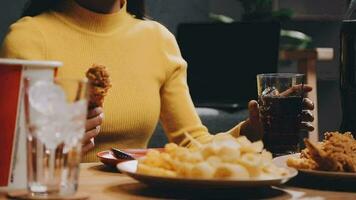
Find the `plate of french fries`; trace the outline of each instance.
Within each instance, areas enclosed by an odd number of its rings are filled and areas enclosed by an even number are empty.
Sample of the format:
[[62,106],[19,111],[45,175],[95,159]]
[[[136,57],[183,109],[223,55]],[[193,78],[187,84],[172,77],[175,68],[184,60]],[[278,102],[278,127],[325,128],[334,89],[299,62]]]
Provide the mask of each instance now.
[[356,142],[351,133],[328,132],[324,134],[324,140],[316,143],[306,139],[304,141],[306,148],[301,151],[301,153],[294,154],[278,157],[273,160],[277,166],[284,167],[288,166],[296,169],[305,174],[329,178],[344,179],[351,179],[356,180]]
[[285,183],[298,174],[297,170],[287,167],[280,167],[274,164],[272,158],[272,154],[264,149],[262,141],[251,142],[244,136],[236,138],[228,134],[217,134],[208,144],[200,144],[187,134],[186,135],[192,142],[189,148],[178,146],[172,143],[165,145],[164,151],[149,150],[145,156],[135,160],[120,163],[116,166],[121,172],[141,182],[151,186],[167,187],[202,188],[223,188],[246,187],[259,187],[277,185]]

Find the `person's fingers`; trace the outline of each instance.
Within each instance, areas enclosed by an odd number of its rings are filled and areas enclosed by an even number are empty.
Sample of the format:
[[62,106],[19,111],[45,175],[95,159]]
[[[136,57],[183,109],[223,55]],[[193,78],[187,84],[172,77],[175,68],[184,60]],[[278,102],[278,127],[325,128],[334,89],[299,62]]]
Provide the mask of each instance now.
[[311,124],[306,122],[302,122],[301,125],[301,130],[312,131],[314,130],[314,128]]
[[94,141],[90,141],[89,143],[85,144],[82,148],[82,154],[84,154],[88,152],[94,148],[95,146]]
[[248,103],[249,117],[249,119],[252,124],[258,123],[260,122],[259,111],[259,106],[257,101],[253,100]]
[[302,90],[303,90],[304,94],[305,93],[311,92],[313,88],[311,86],[307,85],[299,84],[301,85],[295,85],[288,89],[280,93],[280,96],[288,96],[296,92],[298,92]]
[[312,91],[313,89],[314,88],[308,85],[298,85],[297,84],[296,89],[295,91],[299,91],[299,90],[303,89],[303,91],[307,93]]
[[100,132],[101,127],[99,126],[96,127],[96,128],[86,132],[84,136],[83,141],[82,143],[85,144],[89,143],[91,139],[97,136]]
[[303,101],[303,109],[310,110],[314,110],[314,105],[313,101],[312,101],[308,98],[304,98]]
[[260,119],[259,110],[259,106],[257,101],[253,100],[248,103],[249,117],[244,123],[242,123],[240,130],[240,135],[244,135],[248,137],[250,140],[255,141],[259,140],[262,138],[263,132],[263,128]]
[[97,107],[97,108],[92,109],[88,111],[88,113],[87,118],[90,119],[98,116],[103,113],[103,109],[101,107]]
[[91,130],[102,124],[104,116],[102,112],[101,114],[93,118],[89,119],[87,119],[86,124],[86,128],[87,132],[89,130]]
[[310,112],[312,111],[307,110],[303,110],[302,115],[302,121],[307,122],[312,122],[314,121],[314,117],[312,113]]

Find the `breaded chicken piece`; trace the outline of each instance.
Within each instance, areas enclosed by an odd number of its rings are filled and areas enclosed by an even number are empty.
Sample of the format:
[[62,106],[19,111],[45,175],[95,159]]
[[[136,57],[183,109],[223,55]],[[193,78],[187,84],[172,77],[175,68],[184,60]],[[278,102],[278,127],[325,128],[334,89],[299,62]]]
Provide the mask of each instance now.
[[86,77],[88,78],[90,85],[91,83],[90,92],[89,105],[89,109],[92,109],[96,107],[102,107],[104,102],[104,97],[107,95],[108,91],[111,87],[111,83],[109,74],[107,71],[105,66],[94,64],[86,73]]
[[353,137],[351,133],[340,134],[336,133],[326,133],[325,136],[325,141],[322,150],[326,153],[325,160],[333,160],[336,164],[337,171],[350,172],[356,172],[356,141]]
[[298,169],[307,169],[328,171],[347,172],[356,172],[356,141],[353,137],[351,133],[347,133],[343,134],[336,132],[328,132],[330,133],[325,133],[325,137],[324,141],[318,144],[315,144],[306,139],[305,142],[307,148],[302,151],[300,158],[292,158],[287,161],[288,166],[297,168]]

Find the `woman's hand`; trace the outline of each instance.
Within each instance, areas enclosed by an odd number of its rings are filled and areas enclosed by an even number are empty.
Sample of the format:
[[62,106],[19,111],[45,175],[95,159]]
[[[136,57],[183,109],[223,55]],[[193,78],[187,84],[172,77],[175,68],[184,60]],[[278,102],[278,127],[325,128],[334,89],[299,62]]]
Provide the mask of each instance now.
[[[240,134],[242,135],[246,135],[249,139],[254,141],[257,140],[261,139],[263,135],[263,126],[260,117],[259,111],[259,107],[258,102],[254,100],[249,102],[248,106],[249,114],[249,118],[242,125],[240,130]],[[313,131],[314,129],[310,122],[314,122],[314,118],[311,112],[314,108],[314,104],[313,103],[310,99],[304,97],[303,101],[303,105],[302,118],[301,129],[309,131]],[[304,86],[300,85],[293,87],[286,91],[280,94],[281,95],[286,96],[299,90],[300,92],[301,87],[303,87],[304,92],[307,93],[311,91],[312,91],[312,87],[305,85]]]
[[86,124],[86,132],[82,141],[82,154],[84,154],[93,149],[95,145],[94,142],[94,138],[99,134],[104,115],[101,107],[97,107],[89,111],[88,114]]

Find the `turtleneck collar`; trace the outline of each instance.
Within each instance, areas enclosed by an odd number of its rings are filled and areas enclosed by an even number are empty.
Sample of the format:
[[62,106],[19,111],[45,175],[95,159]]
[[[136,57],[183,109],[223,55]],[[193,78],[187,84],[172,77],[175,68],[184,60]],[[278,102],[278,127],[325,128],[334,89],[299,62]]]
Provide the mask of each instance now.
[[63,16],[69,22],[78,26],[83,29],[94,32],[99,33],[108,33],[116,30],[119,26],[123,24],[125,20],[129,15],[126,9],[126,1],[123,1],[124,3],[122,7],[118,12],[110,14],[102,14],[91,11],[81,6],[73,0],[63,0],[58,6],[56,10],[59,14]]

